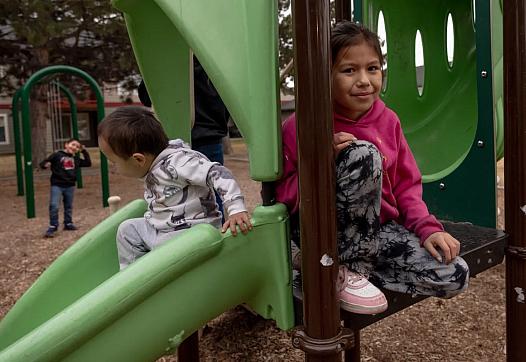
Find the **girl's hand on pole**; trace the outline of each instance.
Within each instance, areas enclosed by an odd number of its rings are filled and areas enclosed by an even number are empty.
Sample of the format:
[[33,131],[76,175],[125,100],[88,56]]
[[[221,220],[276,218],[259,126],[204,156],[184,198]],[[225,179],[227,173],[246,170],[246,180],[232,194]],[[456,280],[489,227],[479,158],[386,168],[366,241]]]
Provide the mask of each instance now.
[[334,155],[335,159],[336,159],[341,151],[347,147],[353,142],[357,140],[355,136],[349,133],[345,132],[338,132],[333,135],[333,147]]
[[250,220],[250,216],[248,212],[241,212],[229,216],[225,223],[224,223],[221,231],[224,233],[230,228],[231,232],[233,236],[237,236],[237,225],[243,234],[247,234],[250,229],[251,231],[253,227]]
[[423,245],[426,250],[437,260],[442,263],[444,261],[437,249],[440,249],[444,255],[445,259],[445,263],[448,264],[459,255],[460,249],[460,242],[448,233],[446,232],[436,232],[431,235],[424,241]]

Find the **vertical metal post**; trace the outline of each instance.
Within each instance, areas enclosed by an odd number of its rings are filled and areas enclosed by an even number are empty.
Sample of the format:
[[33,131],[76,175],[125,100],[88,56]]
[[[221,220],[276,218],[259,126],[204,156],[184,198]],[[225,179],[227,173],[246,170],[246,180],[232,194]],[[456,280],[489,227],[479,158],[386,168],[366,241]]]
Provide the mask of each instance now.
[[[354,343],[353,347],[348,349],[345,351],[344,360],[346,362],[359,362],[361,361],[360,338],[360,330],[354,330],[353,333],[354,333],[353,338]],[[344,326],[349,328],[353,328],[352,327],[351,323],[347,320],[344,321]]]
[[336,279],[338,271],[338,255],[336,245],[335,186],[335,168],[332,147],[333,134],[332,119],[332,108],[330,92],[330,30],[329,0],[294,0],[293,5],[294,39],[294,62],[296,66],[296,117],[297,121],[300,203],[300,228],[302,248],[302,277],[304,298],[303,311],[304,329],[298,329],[293,337],[293,345],[306,351],[306,361],[341,361],[341,352],[352,340],[352,334],[344,336],[339,317],[339,304],[336,297]]
[[[103,207],[109,207],[108,200],[110,194],[109,185],[109,174],[107,158],[105,156],[101,151],[100,153],[100,165],[101,175],[102,197],[102,203]],[[102,93],[96,84],[95,85],[88,81],[95,92],[97,103],[97,125],[101,122],[105,116],[104,99]]]
[[342,20],[350,20],[352,17],[350,4],[352,0],[335,0],[335,17],[337,22],[341,21]]
[[32,151],[31,136],[31,129],[30,112],[29,97],[30,87],[24,86],[21,91],[22,113],[22,119],[23,145],[25,185],[26,205],[26,214],[27,218],[35,218],[35,213],[34,188],[33,179]]
[[178,357],[178,362],[199,362],[199,335],[198,331],[196,331],[182,342],[177,351]]
[[507,361],[519,361],[524,360],[526,353],[526,344],[524,340],[526,333],[526,304],[524,300],[524,293],[526,289],[526,178],[526,28],[526,3],[521,0],[509,0],[504,2],[503,20],[504,28],[504,88],[505,110],[504,154],[505,164],[505,225],[506,231],[509,235],[509,245],[506,255],[506,285]]

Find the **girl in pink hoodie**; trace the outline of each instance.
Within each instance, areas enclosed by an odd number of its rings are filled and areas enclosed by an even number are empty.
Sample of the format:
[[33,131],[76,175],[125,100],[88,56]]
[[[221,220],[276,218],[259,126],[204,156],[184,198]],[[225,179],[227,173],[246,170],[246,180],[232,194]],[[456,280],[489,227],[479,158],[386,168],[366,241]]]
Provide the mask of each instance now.
[[[448,298],[458,294],[467,288],[469,272],[467,264],[459,257],[460,243],[446,232],[434,216],[430,214],[422,198],[421,175],[402,131],[399,119],[379,98],[383,80],[383,56],[377,35],[360,25],[344,21],[335,25],[331,35],[332,61],[332,89],[334,120],[334,151],[336,159],[336,181],[337,240],[341,264],[339,282],[341,307],[355,313],[370,314],[379,313],[387,308],[387,302],[382,292],[367,280],[366,275],[376,286],[399,292]],[[296,120],[293,114],[282,125],[284,164],[284,174],[277,186],[277,200],[286,204],[293,220],[297,219],[299,206],[296,136]],[[298,229],[292,221],[292,239],[298,243]]]

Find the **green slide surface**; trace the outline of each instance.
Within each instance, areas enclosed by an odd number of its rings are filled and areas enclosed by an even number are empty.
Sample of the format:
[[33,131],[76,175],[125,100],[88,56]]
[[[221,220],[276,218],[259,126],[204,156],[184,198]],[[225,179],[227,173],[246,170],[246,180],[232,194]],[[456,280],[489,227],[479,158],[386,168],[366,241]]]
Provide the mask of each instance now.
[[142,216],[145,209],[145,202],[137,199],[88,232],[54,262],[28,290],[0,323],[0,362],[53,361],[150,361],[175,350],[182,341],[209,320],[238,304],[246,303],[265,318],[274,318],[281,329],[293,328],[293,315],[290,268],[286,237],[287,233],[286,210],[283,205],[256,208],[253,214],[254,230],[247,235],[231,236],[230,232],[223,234],[209,225],[198,225],[149,253],[123,271],[119,273],[115,241],[115,235],[119,224],[125,219]]

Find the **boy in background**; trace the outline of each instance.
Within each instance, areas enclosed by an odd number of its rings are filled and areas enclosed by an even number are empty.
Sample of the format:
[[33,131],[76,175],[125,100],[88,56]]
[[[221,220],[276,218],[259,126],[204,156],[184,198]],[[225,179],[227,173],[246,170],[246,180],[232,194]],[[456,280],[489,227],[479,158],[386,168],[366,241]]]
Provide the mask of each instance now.
[[[51,183],[49,209],[49,216],[50,220],[49,225],[44,237],[53,237],[58,229],[59,223],[59,219],[58,215],[60,199],[62,196],[64,208],[64,230],[77,230],[72,218],[72,214],[75,186],[77,179],[77,171],[79,167],[91,167],[91,160],[89,154],[84,148],[77,138],[71,138],[64,144],[64,149],[53,153],[40,163],[40,167],[44,169],[51,168],[51,174],[50,181]],[[83,157],[78,156],[79,150]]]

